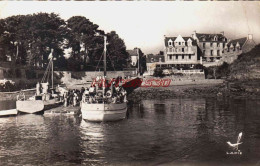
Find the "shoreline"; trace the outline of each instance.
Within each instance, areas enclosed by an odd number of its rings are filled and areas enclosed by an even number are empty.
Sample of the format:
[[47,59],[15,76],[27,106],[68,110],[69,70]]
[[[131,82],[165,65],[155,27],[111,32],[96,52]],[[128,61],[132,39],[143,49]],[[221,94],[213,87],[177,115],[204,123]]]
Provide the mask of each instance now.
[[[235,83],[240,85],[241,87],[227,89],[226,85],[223,80],[200,80],[196,82],[187,81],[185,82],[173,82],[167,87],[140,87],[136,88],[133,92],[128,95],[128,100],[135,101],[139,101],[143,99],[162,99],[175,98],[184,97],[188,98],[197,97],[221,97],[244,98],[251,98],[260,99],[260,88],[258,87],[247,85],[247,89],[241,89],[242,86],[240,82]],[[0,101],[9,100],[16,100],[16,96],[19,94],[19,90],[14,92],[0,92]],[[32,89],[28,90],[22,90],[25,95],[28,96],[34,95],[35,90]],[[252,81],[247,81],[250,82]]]

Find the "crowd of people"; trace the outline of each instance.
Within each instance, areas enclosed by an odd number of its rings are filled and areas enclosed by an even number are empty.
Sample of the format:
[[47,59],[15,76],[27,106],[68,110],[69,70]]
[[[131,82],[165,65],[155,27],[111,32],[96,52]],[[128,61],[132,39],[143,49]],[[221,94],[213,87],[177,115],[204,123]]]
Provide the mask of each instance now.
[[88,104],[97,103],[122,103],[127,101],[126,97],[127,93],[123,87],[118,85],[119,84],[115,81],[108,85],[107,81],[104,86],[103,82],[97,86],[94,84],[87,88],[82,87],[81,90],[73,89],[74,90],[69,90],[63,93],[62,95],[62,99],[64,103],[64,106],[70,106],[68,105],[77,106],[79,105],[81,101],[85,103],[90,103]]

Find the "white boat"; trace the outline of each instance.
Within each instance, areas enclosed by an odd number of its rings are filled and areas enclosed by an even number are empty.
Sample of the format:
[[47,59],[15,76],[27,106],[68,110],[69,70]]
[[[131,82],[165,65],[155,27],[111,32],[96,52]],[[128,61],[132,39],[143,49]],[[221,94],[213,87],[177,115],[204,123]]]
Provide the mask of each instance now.
[[[117,103],[111,102],[104,102],[105,100],[101,103],[90,103],[86,101],[82,100],[81,105],[81,111],[82,117],[84,120],[96,122],[109,121],[115,121],[124,119],[126,117],[127,107],[127,103],[126,99],[121,102]],[[104,36],[104,79],[106,76],[106,36]],[[105,85],[103,85],[103,99],[104,99],[106,94],[105,89]]]
[[18,111],[26,113],[36,113],[42,111],[43,111],[44,107],[44,104],[42,100],[19,100],[17,101],[16,102],[16,106]]
[[82,118],[89,121],[93,121],[97,122],[104,121],[113,121],[125,119],[127,110],[127,106],[126,102],[123,103],[112,103],[108,104],[98,103],[90,104],[86,103],[82,103],[81,110],[82,114]]
[[[52,85],[52,89],[54,89],[53,86],[53,64],[52,49],[50,56],[50,60],[45,73],[41,82],[41,84],[38,83],[36,86],[36,95],[29,98],[30,99],[25,99],[25,96],[17,96],[16,107],[17,110],[24,113],[28,113],[32,114],[33,113],[37,113],[57,106],[61,104],[61,103],[59,100],[57,94],[54,98],[48,91],[49,87],[47,86],[49,85],[48,81],[45,82],[43,82],[49,78],[47,78],[51,69]],[[42,87],[42,94],[40,91],[40,84]]]
[[8,116],[17,115],[18,111],[15,109],[11,109],[7,110],[0,110],[0,117],[3,116]]

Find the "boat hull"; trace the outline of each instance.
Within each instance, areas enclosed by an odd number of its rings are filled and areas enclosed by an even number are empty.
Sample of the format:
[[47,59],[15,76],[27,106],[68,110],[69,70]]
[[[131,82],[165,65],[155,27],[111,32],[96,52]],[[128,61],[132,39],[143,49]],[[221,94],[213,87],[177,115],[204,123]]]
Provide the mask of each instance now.
[[84,120],[96,122],[109,121],[115,121],[124,119],[126,116],[127,109],[127,105],[126,103],[114,104],[116,103],[106,104],[98,104],[100,103],[95,104],[81,103],[81,109],[82,117]]
[[43,100],[32,100],[18,101],[16,102],[17,110],[21,112],[27,113],[31,113],[30,114],[39,112],[50,109],[57,107],[61,105],[61,102],[59,102],[55,99],[50,99],[52,100],[41,101]]
[[43,111],[44,107],[44,102],[41,100],[25,100],[23,101],[16,101],[16,106],[18,111],[26,113],[31,113],[29,114],[36,113],[42,111]]
[[17,109],[10,109],[8,110],[1,110],[0,113],[0,117],[3,116],[8,116],[17,115],[18,112]]
[[59,101],[56,100],[56,99],[53,99],[49,100],[43,101],[44,105],[44,110],[47,110],[58,107],[59,106],[63,103]]

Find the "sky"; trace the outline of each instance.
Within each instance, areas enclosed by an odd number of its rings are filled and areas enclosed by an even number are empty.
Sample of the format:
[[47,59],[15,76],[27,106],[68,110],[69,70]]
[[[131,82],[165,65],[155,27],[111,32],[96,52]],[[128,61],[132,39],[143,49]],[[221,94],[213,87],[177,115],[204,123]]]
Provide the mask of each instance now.
[[84,16],[97,25],[106,32],[116,31],[126,44],[127,49],[133,49],[136,47],[140,48],[146,54],[152,53],[156,54],[163,49],[164,35],[169,36],[178,36],[179,34],[183,36],[191,36],[194,30],[198,33],[217,33],[224,31],[226,37],[230,39],[234,39],[242,37],[247,37],[248,34],[252,34],[255,42],[260,44],[260,2],[243,2],[239,1],[217,2],[200,2],[196,1],[192,2],[184,2],[140,1],[129,2],[123,1],[103,2],[97,1],[76,1],[58,1],[54,2],[48,1],[42,2],[31,1],[27,2],[15,1],[0,1],[0,18],[5,18],[14,15],[22,15],[43,12],[51,13],[52,12],[59,14],[61,18],[66,20],[73,16]]

